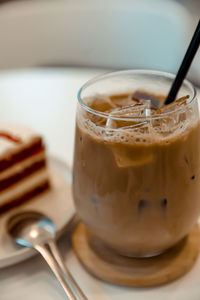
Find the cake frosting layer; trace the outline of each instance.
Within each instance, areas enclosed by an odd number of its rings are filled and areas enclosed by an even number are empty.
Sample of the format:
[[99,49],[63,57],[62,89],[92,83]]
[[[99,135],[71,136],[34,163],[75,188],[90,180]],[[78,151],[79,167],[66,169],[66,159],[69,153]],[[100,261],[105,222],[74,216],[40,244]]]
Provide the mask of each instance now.
[[49,181],[47,181],[40,183],[37,187],[33,189],[28,191],[28,192],[17,198],[13,199],[13,200],[3,204],[2,206],[0,203],[0,214],[15,206],[17,206],[23,204],[23,203],[32,199],[49,189],[50,187]]
[[36,172],[41,169],[46,167],[46,161],[44,160],[42,161],[36,162],[30,166],[26,168],[21,172],[13,175],[8,178],[1,181],[0,182],[0,192],[1,192],[7,189],[12,187],[14,185],[21,181],[25,178],[32,175],[35,171]]
[[7,151],[4,155],[0,156],[0,172],[5,170],[5,169],[9,168],[13,165],[17,163],[21,162],[27,158],[31,156],[35,155],[43,151],[44,149],[41,138],[37,138],[37,140],[36,141],[32,141],[31,143],[27,145],[23,145],[23,147],[17,149],[15,148],[10,149],[10,150],[7,154]]
[[41,137],[31,129],[18,125],[14,124],[2,123],[0,121],[0,159],[2,158],[11,156],[15,153],[18,153],[25,149],[32,147],[32,145],[39,143],[41,143]]
[[3,180],[7,179],[10,177],[20,173],[24,171],[24,169],[25,169],[38,162],[46,160],[46,158],[44,150],[40,152],[35,154],[35,155],[30,156],[22,161],[20,162],[15,163],[14,165],[7,169],[3,171],[0,171],[0,182]]
[[35,189],[43,183],[47,182],[48,180],[48,170],[45,168],[43,168],[43,169],[36,172],[30,176],[27,177],[22,180],[10,188],[5,190],[5,191],[0,192],[0,206],[12,202],[26,194]]
[[15,139],[19,139],[22,142],[26,143],[30,141],[31,140],[36,137],[40,137],[40,135],[33,130],[29,128],[22,125],[12,123],[0,122],[0,134],[3,133],[9,134],[15,138]]

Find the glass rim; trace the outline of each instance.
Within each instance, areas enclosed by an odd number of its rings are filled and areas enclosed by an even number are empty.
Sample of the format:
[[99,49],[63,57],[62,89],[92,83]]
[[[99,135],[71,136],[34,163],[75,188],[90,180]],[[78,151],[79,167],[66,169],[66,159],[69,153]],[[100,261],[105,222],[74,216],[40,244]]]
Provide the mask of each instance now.
[[102,112],[91,108],[87,105],[84,102],[81,95],[84,90],[90,86],[94,84],[100,80],[107,77],[111,77],[113,75],[117,75],[129,73],[135,74],[154,75],[162,76],[163,78],[174,79],[176,75],[172,73],[168,72],[154,70],[148,69],[127,69],[129,70],[124,70],[109,72],[104,73],[96,76],[89,80],[84,84],[82,86],[79,90],[77,96],[78,101],[83,109],[90,113],[98,116],[103,118],[117,120],[122,121],[124,120],[129,121],[140,120],[140,121],[156,119],[161,119],[165,118],[170,117],[175,114],[177,114],[185,111],[192,105],[194,100],[196,99],[196,95],[197,95],[196,89],[192,83],[186,79],[184,79],[183,83],[184,83],[189,87],[192,92],[191,98],[186,105],[175,110],[170,112],[163,113],[147,116],[130,117],[122,116],[115,116],[111,115],[111,113]]

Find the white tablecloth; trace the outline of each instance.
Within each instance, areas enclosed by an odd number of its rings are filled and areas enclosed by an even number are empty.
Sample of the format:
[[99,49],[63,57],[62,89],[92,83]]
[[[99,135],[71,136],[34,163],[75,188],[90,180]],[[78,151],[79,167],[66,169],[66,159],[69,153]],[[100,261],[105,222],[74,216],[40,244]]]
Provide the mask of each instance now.
[[[46,70],[36,70],[24,71],[9,73],[0,73],[0,120],[22,122],[33,127],[44,134],[49,147],[49,153],[55,155],[68,162],[71,166],[72,164],[75,113],[76,101],[76,96],[78,88],[88,79],[99,73],[102,73],[102,70],[59,69],[55,70],[48,69]],[[66,233],[60,241],[60,245],[66,264],[89,299],[94,300],[106,300],[110,299],[121,300],[127,300],[131,299],[138,300],[161,300],[200,300],[200,258],[190,272],[180,279],[166,285],[160,287],[144,289],[139,289],[119,287],[99,281],[88,274],[81,266],[69,245],[68,233]],[[62,300],[66,298],[59,284],[49,269],[40,257],[37,256],[19,264],[5,269],[0,269],[0,300],[13,300],[17,299],[24,300]]]

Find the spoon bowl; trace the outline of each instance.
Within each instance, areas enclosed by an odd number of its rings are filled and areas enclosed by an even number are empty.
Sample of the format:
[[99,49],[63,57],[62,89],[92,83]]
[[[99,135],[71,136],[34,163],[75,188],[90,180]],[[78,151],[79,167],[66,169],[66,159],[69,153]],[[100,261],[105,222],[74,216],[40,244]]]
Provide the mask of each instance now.
[[7,230],[12,238],[14,239],[16,243],[22,246],[31,247],[29,248],[34,248],[36,244],[45,242],[48,239],[55,239],[56,235],[56,229],[54,224],[52,220],[46,216],[38,212],[32,211],[28,211],[26,212],[21,212],[10,217],[7,223]]
[[[25,211],[16,214],[10,217],[7,222],[7,231],[14,241],[21,246],[26,247],[33,248],[39,252],[44,258],[64,289],[69,300],[83,299],[87,299],[68,270],[64,264],[55,242],[56,234],[56,228],[52,220],[46,216],[38,212],[34,211]],[[76,297],[75,294],[79,296],[79,298]]]

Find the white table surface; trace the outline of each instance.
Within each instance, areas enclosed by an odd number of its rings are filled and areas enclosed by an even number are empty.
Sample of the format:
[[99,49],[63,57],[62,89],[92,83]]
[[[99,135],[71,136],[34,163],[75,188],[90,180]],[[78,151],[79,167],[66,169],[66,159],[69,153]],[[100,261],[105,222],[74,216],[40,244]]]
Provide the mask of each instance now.
[[74,131],[75,115],[78,89],[89,79],[100,73],[105,72],[105,70],[80,69],[72,68],[67,69],[61,68],[50,69],[28,69],[27,70],[0,72],[0,121],[11,122],[19,122],[29,126],[40,132],[45,138],[50,153],[66,161],[71,165],[73,154],[73,147]]
[[[44,70],[34,70],[0,73],[0,120],[7,121],[20,121],[35,128],[44,134],[49,147],[49,152],[59,157],[72,165],[73,145],[75,113],[76,101],[76,94],[79,87],[88,79],[99,73],[102,73],[102,70],[59,69],[55,70],[50,69]],[[91,276],[83,269],[69,245],[69,233],[66,233],[61,239],[59,243],[66,264],[89,299],[94,300],[106,300],[110,299],[123,300],[147,300],[200,300],[200,257],[190,272],[180,279],[166,285],[154,288],[142,289],[119,287],[99,281]],[[12,300],[16,299],[25,300],[62,300],[66,298],[59,284],[49,269],[40,257],[36,256],[24,262],[8,268],[0,270],[0,300]]]

